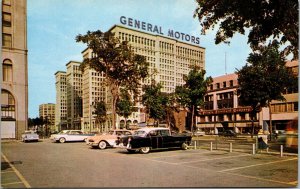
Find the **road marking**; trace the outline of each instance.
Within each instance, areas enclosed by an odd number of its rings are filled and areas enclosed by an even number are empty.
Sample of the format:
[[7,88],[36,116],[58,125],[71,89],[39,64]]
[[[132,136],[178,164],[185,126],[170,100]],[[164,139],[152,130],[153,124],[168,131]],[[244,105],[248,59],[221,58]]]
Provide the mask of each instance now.
[[159,156],[149,157],[152,158],[163,158],[167,157],[168,159],[168,157],[183,156],[189,156],[197,154],[201,154],[212,153],[210,152],[198,152],[196,153],[178,153],[173,155],[165,156]]
[[2,152],[1,154],[4,159],[10,166],[19,178],[23,184],[24,184],[26,188],[31,188],[31,187],[24,177],[22,175],[14,166],[14,165],[11,164],[7,158]]
[[290,158],[292,159],[288,159],[277,161],[269,162],[265,163],[257,164],[246,166],[239,167],[228,169],[222,170],[217,172],[223,172],[235,170],[247,168],[252,167],[265,165],[270,164],[281,162],[288,161],[296,160],[299,158]]
[[11,185],[16,184],[22,184],[20,183],[24,184],[21,182],[13,182],[11,183],[1,183],[1,186]]
[[191,163],[195,163],[205,161],[212,161],[221,159],[234,158],[238,157],[249,156],[253,154],[244,154],[240,155],[236,156],[237,155],[233,156],[224,157],[216,158],[204,159],[200,160],[185,162],[181,162],[176,164],[182,164]]
[[228,172],[228,173],[225,174],[229,174],[239,176],[253,179],[265,181],[278,183],[282,184],[293,185],[298,185],[293,183],[288,182],[284,182],[276,180],[266,179],[258,177],[246,175],[239,174],[233,173]]

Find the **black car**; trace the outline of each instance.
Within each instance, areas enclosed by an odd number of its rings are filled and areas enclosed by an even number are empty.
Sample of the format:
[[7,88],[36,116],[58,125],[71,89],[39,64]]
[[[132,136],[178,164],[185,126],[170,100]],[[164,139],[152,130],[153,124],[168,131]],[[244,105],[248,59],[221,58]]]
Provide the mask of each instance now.
[[128,136],[120,137],[117,139],[115,147],[125,148],[129,152],[134,152],[138,151],[145,154],[146,153],[153,149],[170,148],[180,148],[184,150],[188,149],[188,145],[190,145],[192,136],[180,135],[171,135],[171,131],[167,128],[163,128],[155,127],[153,128],[146,128],[137,130],[132,136]]
[[221,136],[228,137],[237,137],[237,133],[232,130],[226,130],[222,132],[219,132],[220,137]]

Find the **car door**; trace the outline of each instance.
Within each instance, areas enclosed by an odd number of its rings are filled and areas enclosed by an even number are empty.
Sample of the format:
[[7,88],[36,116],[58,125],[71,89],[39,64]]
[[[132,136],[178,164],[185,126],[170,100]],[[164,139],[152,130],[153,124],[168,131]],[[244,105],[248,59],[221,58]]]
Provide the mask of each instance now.
[[162,148],[162,136],[160,134],[159,130],[153,130],[149,132],[150,142],[151,140],[151,145],[152,149]]
[[69,141],[76,141],[76,137],[77,135],[76,131],[70,131],[67,135],[67,136],[66,140]]
[[174,137],[170,135],[170,134],[169,130],[161,130],[160,133],[161,131],[162,140],[162,144],[163,148],[166,148],[175,147],[176,145],[174,141]]

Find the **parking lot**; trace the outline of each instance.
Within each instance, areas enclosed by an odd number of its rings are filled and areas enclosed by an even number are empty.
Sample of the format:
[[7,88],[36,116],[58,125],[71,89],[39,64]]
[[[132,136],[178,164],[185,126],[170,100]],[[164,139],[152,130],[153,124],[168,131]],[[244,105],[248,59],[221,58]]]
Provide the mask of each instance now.
[[2,155],[1,184],[4,188],[27,187],[296,187],[298,184],[298,157],[285,155],[281,157],[277,154],[270,154],[262,153],[253,155],[251,152],[240,152],[224,150],[194,149],[192,146],[190,150],[163,150],[153,151],[148,154],[129,154],[126,150],[113,148],[104,150],[94,149],[89,148],[85,143],[53,143],[47,139],[36,143],[6,142],[2,142]]

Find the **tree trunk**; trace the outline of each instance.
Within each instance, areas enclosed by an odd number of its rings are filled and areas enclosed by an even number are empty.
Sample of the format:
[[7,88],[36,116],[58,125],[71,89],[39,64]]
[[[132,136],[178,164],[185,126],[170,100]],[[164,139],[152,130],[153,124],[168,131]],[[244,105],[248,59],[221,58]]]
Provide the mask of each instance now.
[[193,133],[194,119],[194,104],[192,107],[192,115],[191,128],[191,132]]
[[272,128],[273,130],[272,125],[272,115],[271,108],[271,104],[270,103],[268,104],[269,108],[269,127],[270,137],[270,141],[272,141],[272,131],[273,133]]
[[111,82],[111,86],[112,100],[112,129],[116,129],[116,106],[119,93],[119,91],[118,87],[115,83]]
[[253,138],[254,134],[254,119],[255,111],[252,111],[251,114],[251,119],[252,129],[251,134],[251,138]]

